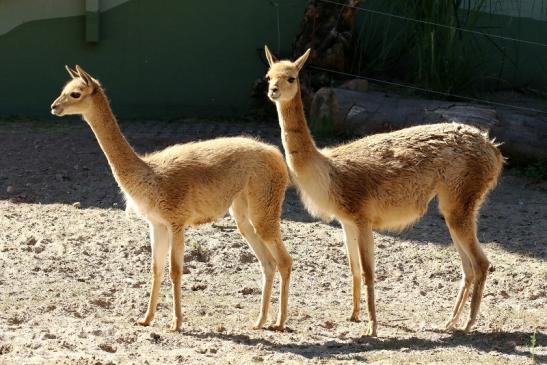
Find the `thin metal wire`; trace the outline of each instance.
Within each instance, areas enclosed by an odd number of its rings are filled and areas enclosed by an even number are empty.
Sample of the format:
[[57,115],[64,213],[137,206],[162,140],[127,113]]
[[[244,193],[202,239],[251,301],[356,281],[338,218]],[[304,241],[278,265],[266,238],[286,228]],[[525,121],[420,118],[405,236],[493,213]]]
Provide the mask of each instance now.
[[523,107],[515,105],[491,101],[486,99],[471,97],[439,91],[423,88],[411,85],[398,83],[375,78],[338,71],[311,65],[305,66],[307,68],[351,77],[365,79],[369,81],[405,88],[426,92],[439,95],[451,97],[493,105],[516,109],[519,110],[547,115],[547,111],[539,109]]
[[481,35],[487,37],[510,41],[538,46],[547,47],[547,44],[539,42],[520,39],[509,37],[488,33],[478,31],[459,27],[442,24],[424,20],[417,19],[391,13],[384,12],[380,11],[342,3],[336,1],[330,0],[318,0],[323,2],[341,6],[353,8],[366,12],[378,15],[386,16],[390,17],[419,23],[424,24],[431,25],[442,28],[454,30]]

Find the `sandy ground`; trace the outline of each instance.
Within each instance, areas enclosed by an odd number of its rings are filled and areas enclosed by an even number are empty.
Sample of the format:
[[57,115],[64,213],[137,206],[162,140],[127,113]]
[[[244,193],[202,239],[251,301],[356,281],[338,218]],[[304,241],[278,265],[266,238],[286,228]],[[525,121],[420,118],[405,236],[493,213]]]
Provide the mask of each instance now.
[[[347,321],[351,310],[350,278],[340,227],[315,221],[306,214],[292,188],[288,193],[283,214],[283,239],[295,261],[290,292],[288,331],[282,333],[250,329],[259,311],[261,274],[258,262],[235,229],[235,223],[229,216],[218,222],[187,230],[186,271],[183,281],[183,331],[174,334],[167,329],[171,319],[170,284],[166,273],[155,322],[149,328],[134,325],[146,308],[149,288],[150,249],[146,223],[137,218],[125,218],[122,200],[103,155],[89,129],[80,121],[37,122],[21,120],[0,122],[0,364],[149,364],[194,363],[199,364],[300,363],[381,363],[526,364],[547,362],[547,185],[507,172],[481,211],[479,238],[496,269],[487,281],[480,317],[474,331],[469,334],[446,332],[441,327],[448,318],[459,286],[460,262],[444,224],[433,203],[427,216],[412,228],[400,234],[375,233],[377,260],[377,311],[379,319],[378,338],[362,337],[367,325],[364,301],[361,324]],[[188,121],[184,123],[135,121],[121,124],[130,141],[139,152],[152,151],[173,143],[224,135],[236,135],[243,131],[278,144],[279,132],[274,124]],[[277,307],[276,291],[270,317],[273,322]]]

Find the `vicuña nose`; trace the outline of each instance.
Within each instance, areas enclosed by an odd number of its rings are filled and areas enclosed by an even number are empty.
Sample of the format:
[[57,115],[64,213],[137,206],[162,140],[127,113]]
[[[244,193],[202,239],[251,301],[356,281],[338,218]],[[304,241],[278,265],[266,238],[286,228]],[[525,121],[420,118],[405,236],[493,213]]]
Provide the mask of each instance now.
[[278,91],[278,87],[277,86],[273,86],[271,89],[271,91],[275,93],[276,92]]

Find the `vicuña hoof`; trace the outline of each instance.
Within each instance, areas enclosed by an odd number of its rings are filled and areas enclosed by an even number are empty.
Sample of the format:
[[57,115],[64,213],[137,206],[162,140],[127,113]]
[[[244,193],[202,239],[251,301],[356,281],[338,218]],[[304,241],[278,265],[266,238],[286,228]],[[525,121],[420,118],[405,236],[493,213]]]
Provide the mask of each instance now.
[[445,330],[451,330],[456,328],[456,326],[453,320],[450,320],[446,322],[445,326]]
[[169,330],[170,328],[170,331],[176,332],[180,331],[182,323],[182,321],[174,319],[171,324]]
[[367,336],[373,337],[377,337],[376,323],[369,323],[368,326],[368,328],[365,334]]
[[359,314],[357,313],[352,313],[352,314],[348,319],[349,321],[354,322],[360,322]]
[[137,324],[143,326],[149,326],[152,320],[147,318],[144,318],[136,321]]
[[263,319],[261,318],[253,325],[252,329],[255,330],[259,330],[263,328],[266,321],[266,319]]
[[268,330],[269,329],[273,331],[283,332],[285,330],[285,326],[280,324],[275,324],[270,326],[269,326]]
[[453,331],[457,332],[468,333],[473,325],[473,323],[468,323],[465,327],[459,326],[454,320],[450,320],[446,323],[445,328],[448,331]]
[[469,333],[471,331],[474,324],[475,323],[468,323],[465,327],[461,329],[464,333]]
[[468,331],[463,327],[453,324],[448,324],[447,322],[446,330],[449,331],[457,333],[467,333]]

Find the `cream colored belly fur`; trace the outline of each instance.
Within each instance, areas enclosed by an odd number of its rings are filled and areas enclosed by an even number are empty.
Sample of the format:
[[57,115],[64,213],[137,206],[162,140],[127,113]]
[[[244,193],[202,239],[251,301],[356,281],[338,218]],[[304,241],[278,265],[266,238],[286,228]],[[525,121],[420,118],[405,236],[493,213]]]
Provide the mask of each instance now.
[[149,202],[145,200],[139,200],[135,199],[130,195],[126,192],[122,190],[126,203],[126,207],[125,212],[128,217],[134,214],[149,221],[164,224],[168,224],[155,207]]

